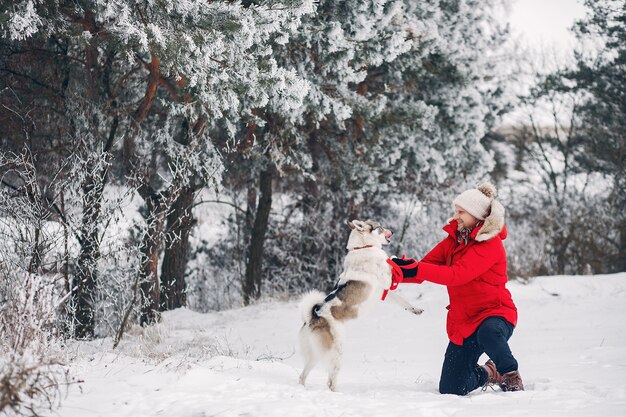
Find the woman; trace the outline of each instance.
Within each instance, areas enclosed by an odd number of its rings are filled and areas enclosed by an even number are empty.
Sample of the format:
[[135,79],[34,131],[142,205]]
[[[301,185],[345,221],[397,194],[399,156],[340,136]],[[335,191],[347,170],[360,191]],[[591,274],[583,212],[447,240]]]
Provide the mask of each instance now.
[[[455,213],[451,221],[443,228],[449,235],[436,246],[419,262],[412,259],[392,258],[388,260],[393,270],[394,280],[419,283],[426,281],[447,286],[450,301],[447,319],[447,332],[450,341],[446,350],[439,387],[441,393],[465,395],[477,388],[497,384],[505,391],[519,391],[524,389],[518,369],[518,364],[507,343],[517,322],[517,310],[510,293],[506,288],[507,278],[506,253],[502,242],[508,233],[504,224],[504,208],[496,198],[496,189],[491,183],[485,183],[462,193],[454,199]],[[477,363],[482,353],[486,353],[491,359],[481,367]]]

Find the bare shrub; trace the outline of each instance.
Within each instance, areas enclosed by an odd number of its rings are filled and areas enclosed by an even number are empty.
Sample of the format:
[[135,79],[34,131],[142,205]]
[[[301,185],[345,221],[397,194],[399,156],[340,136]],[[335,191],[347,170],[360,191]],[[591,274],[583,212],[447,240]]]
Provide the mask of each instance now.
[[46,410],[51,410],[58,406],[69,381],[68,374],[55,354],[58,341],[57,336],[58,332],[54,325],[56,318],[56,306],[58,302],[54,294],[55,281],[34,274],[22,273],[16,276],[16,284],[7,295],[0,308],[0,414],[20,416],[37,416]]

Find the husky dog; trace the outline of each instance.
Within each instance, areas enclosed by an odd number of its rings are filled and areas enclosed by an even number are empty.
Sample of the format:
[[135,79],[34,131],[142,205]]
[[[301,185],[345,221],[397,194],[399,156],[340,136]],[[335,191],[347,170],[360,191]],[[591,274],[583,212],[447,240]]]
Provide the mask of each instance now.
[[[391,269],[386,261],[388,257],[382,246],[389,243],[392,232],[373,221],[354,220],[348,223],[351,230],[347,246],[348,252],[344,261],[344,269],[334,290],[328,296],[319,291],[312,291],[303,297],[299,306],[304,322],[299,334],[301,350],[305,360],[305,366],[299,378],[300,384],[304,385],[311,370],[321,358],[327,363],[329,369],[327,384],[330,390],[335,391],[342,353],[341,333],[344,322],[358,317],[364,306],[380,299],[384,291],[390,288],[392,281]],[[399,296],[390,292],[387,296],[406,310],[419,315],[424,311],[414,307]]]

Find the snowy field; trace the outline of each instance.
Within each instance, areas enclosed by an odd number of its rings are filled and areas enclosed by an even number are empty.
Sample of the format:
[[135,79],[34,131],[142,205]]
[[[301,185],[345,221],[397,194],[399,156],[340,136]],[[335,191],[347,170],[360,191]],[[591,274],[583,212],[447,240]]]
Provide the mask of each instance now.
[[325,385],[325,371],[320,368],[313,369],[306,388],[296,384],[302,361],[297,349],[297,331],[301,324],[296,302],[279,302],[210,314],[199,314],[184,309],[166,313],[162,323],[146,330],[132,329],[115,352],[110,339],[72,345],[68,350],[66,359],[75,378],[79,379],[55,414],[64,417],[127,416],[207,417],[212,416],[286,416],[347,417],[389,416],[460,417],[511,416],[624,417],[626,412],[626,273],[612,275],[543,277],[526,284],[513,282],[508,285],[519,308],[520,322],[510,342],[526,387],[526,392],[505,393],[498,390],[476,391],[465,397],[438,394],[437,389],[440,369],[447,341],[445,334],[445,307],[448,303],[445,288],[430,284],[401,286],[402,294],[427,311],[421,316],[414,316],[387,302],[381,302],[365,317],[348,325],[344,366],[339,378],[338,392],[329,392]]

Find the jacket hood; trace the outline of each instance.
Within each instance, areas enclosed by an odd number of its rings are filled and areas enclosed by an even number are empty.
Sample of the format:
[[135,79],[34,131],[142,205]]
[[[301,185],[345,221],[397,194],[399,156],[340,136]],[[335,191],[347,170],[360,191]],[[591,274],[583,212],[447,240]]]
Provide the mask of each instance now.
[[[478,242],[486,241],[498,236],[503,240],[507,237],[508,233],[505,226],[504,220],[505,214],[505,210],[501,203],[494,199],[491,204],[491,209],[490,213],[484,220],[482,225],[473,230],[470,236],[473,239]],[[455,238],[458,225],[456,220],[451,219],[448,225],[443,228],[449,235]]]

